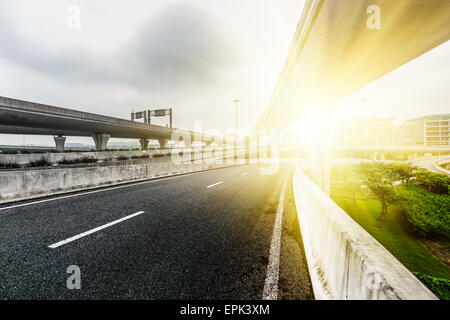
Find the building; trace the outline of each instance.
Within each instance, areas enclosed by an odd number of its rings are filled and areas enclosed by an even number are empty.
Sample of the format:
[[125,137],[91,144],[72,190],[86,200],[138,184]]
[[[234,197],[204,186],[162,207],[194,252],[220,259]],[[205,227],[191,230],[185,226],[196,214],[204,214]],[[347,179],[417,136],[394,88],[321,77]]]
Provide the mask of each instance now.
[[409,120],[404,122],[401,127],[403,142],[409,145],[422,145],[431,146],[442,145],[446,146],[450,145],[450,114],[439,114],[437,115],[431,115]]
[[372,145],[389,145],[393,144],[394,134],[394,118],[361,117],[359,118],[353,118],[340,121],[333,127],[333,143],[339,145],[357,146]]

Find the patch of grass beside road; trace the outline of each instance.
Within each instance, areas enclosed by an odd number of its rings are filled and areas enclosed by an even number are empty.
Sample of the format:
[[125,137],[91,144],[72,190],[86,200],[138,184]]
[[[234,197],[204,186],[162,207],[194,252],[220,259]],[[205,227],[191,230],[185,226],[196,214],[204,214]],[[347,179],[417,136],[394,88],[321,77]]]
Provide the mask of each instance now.
[[450,299],[450,269],[447,262],[450,254],[450,205],[450,179],[447,175],[437,174],[402,163],[393,163],[374,162],[357,165],[334,165],[331,172],[332,187],[331,192],[332,198],[335,202],[411,271],[433,292],[441,299]]
[[381,206],[378,200],[368,200],[358,199],[353,204],[353,199],[347,192],[345,188],[336,186],[332,188],[332,197],[334,201],[358,223],[378,241],[412,272],[418,272],[440,278],[450,279],[450,269],[426,248],[413,232],[409,230],[403,215],[402,209],[397,206],[391,206],[389,213],[384,219],[380,219],[381,215]]

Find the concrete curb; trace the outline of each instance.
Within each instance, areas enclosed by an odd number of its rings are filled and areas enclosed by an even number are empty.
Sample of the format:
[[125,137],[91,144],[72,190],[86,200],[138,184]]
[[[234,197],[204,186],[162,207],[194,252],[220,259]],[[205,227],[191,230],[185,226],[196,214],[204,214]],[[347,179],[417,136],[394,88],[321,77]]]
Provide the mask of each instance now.
[[124,165],[104,167],[51,169],[28,171],[0,172],[0,204],[4,204],[75,192],[98,189],[112,186],[121,185],[154,180],[163,178],[219,169],[240,165],[243,164],[200,164],[192,163],[175,165],[170,162],[165,163]]

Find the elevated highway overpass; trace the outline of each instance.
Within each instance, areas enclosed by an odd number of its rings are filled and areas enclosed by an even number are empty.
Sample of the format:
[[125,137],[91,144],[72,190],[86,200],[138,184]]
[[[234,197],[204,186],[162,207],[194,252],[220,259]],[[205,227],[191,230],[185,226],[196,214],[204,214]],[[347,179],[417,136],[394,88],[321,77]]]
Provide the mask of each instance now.
[[[257,125],[258,128],[283,128],[295,122],[313,108],[320,111],[325,118],[327,112],[335,107],[335,103],[397,68],[445,42],[450,39],[450,7],[447,0],[344,0],[307,0],[290,47],[289,52],[270,101]],[[380,22],[379,29],[370,25],[375,13],[373,7],[378,7]]]
[[186,142],[200,141],[208,144],[219,140],[212,136],[194,132],[170,128],[162,126],[141,123],[107,116],[37,103],[3,97],[0,97],[0,133],[11,134],[54,135],[57,151],[63,151],[64,147],[65,136],[92,136],[97,150],[105,150],[109,138],[131,138],[139,139],[142,148],[146,150],[149,139],[157,139],[162,147],[166,146],[167,141],[175,137],[180,140],[181,138]]
[[325,191],[329,191],[329,171],[327,163],[328,142],[327,134],[329,127],[329,116],[339,101],[386,74],[445,42],[450,39],[450,7],[447,0],[401,0],[397,1],[385,0],[307,0],[290,47],[287,59],[278,80],[271,99],[257,124],[257,129],[282,129],[304,118],[309,113],[314,113],[322,119],[322,126],[316,130],[314,162],[316,166],[313,170],[314,181]]

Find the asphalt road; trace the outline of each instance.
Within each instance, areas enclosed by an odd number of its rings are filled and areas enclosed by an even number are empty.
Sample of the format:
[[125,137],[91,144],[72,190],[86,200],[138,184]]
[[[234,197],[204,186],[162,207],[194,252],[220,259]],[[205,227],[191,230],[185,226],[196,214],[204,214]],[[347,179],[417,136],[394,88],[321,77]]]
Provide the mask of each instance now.
[[424,168],[432,172],[436,173],[440,173],[440,174],[444,173],[443,171],[436,169],[435,164],[438,160],[443,159],[441,160],[447,159],[449,158],[444,156],[442,157],[435,157],[423,159],[414,160],[412,164],[419,167]]
[[[276,214],[283,183],[287,181],[282,214],[281,243],[279,254],[274,256],[279,262],[277,299],[313,299],[312,291],[296,216],[292,193],[293,164],[283,164],[276,175],[261,175],[257,165],[247,165],[169,178],[104,190],[88,194],[75,193],[72,197],[37,203],[30,201],[24,206],[9,208],[12,204],[0,206],[0,299],[261,299],[266,281],[269,257]],[[81,289],[67,289],[68,277],[67,268],[72,265],[79,266],[81,274]]]

